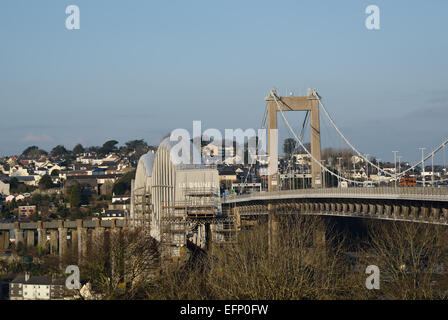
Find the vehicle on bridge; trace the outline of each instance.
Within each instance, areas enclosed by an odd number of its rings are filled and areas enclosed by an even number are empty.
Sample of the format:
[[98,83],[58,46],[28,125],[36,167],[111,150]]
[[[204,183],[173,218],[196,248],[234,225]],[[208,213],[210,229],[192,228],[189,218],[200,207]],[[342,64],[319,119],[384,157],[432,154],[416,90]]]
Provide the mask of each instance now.
[[409,175],[405,175],[400,181],[400,186],[416,186],[416,178],[414,177],[410,177]]

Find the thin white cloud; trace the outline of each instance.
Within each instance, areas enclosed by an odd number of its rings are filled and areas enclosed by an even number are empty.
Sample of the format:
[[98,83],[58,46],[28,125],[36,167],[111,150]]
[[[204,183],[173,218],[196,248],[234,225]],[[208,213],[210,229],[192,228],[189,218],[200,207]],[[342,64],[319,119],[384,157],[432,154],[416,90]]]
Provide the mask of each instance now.
[[28,142],[26,143],[35,142],[41,143],[46,142],[50,142],[54,141],[54,138],[46,134],[37,135],[29,134],[28,135],[20,139],[21,142]]

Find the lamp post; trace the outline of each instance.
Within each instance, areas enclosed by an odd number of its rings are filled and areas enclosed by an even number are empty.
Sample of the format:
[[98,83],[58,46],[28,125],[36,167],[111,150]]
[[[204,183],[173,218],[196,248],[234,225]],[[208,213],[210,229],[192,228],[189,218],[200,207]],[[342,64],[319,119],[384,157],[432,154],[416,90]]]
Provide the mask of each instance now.
[[339,170],[338,183],[338,187],[341,187],[341,181],[339,176],[341,176],[341,161],[343,158],[341,157],[336,158],[338,159],[339,166]]
[[424,188],[425,186],[425,175],[424,158],[424,150],[427,148],[422,147],[418,148],[421,150],[422,159],[421,163],[422,161],[422,182]]
[[395,187],[397,187],[397,153],[400,151],[392,151],[394,154],[394,164],[395,170],[394,168],[395,172],[394,170],[395,174]]

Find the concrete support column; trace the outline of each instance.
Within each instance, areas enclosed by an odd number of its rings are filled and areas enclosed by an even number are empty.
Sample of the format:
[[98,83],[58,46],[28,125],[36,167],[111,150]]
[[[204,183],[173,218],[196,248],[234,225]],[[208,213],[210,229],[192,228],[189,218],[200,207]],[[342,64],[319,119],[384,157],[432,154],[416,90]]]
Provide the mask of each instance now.
[[67,228],[64,228],[63,221],[64,220],[58,220],[58,229],[59,255],[61,256],[66,252],[67,248]]
[[24,230],[20,229],[20,225],[19,222],[15,222],[14,225],[15,243],[16,248],[21,241],[23,245],[23,231]]
[[0,250],[5,250],[9,248],[9,231],[1,231],[0,234]]
[[34,230],[27,230],[26,233],[26,239],[27,237],[26,242],[28,247],[34,247],[34,236],[35,238]]
[[369,208],[368,204],[364,204],[364,202],[361,206],[362,210],[362,214],[366,215],[368,214],[368,210]]
[[441,212],[440,208],[434,207],[432,207],[431,210],[431,218],[435,221],[439,221],[440,219],[440,214]]
[[341,203],[337,203],[336,206],[336,211],[340,213],[342,212],[342,204]]
[[98,218],[98,220],[95,220],[95,228],[94,232],[95,242],[99,244],[100,243],[101,243],[104,233],[104,229],[105,228],[101,227],[101,222]]
[[50,231],[50,254],[55,254],[58,250],[58,230],[52,229]]
[[360,214],[362,209],[361,206],[361,204],[357,203],[355,203],[355,213]]
[[392,212],[392,208],[391,205],[386,204],[385,206],[384,204],[384,211],[385,215],[390,216],[391,216]]
[[38,236],[37,243],[38,247],[40,247],[44,249],[46,248],[47,237],[46,233],[46,229],[43,228],[43,224],[42,221],[38,221],[37,224],[37,228]]
[[393,205],[393,214],[395,217],[399,217],[400,215],[401,208],[400,205]]
[[370,215],[375,215],[376,213],[376,206],[373,204],[369,204],[369,208],[368,213]]
[[77,238],[78,258],[79,264],[82,260],[82,256],[86,254],[87,248],[87,232],[86,228],[83,227],[83,220],[81,219],[77,219],[77,231],[76,229]]
[[418,218],[419,210],[420,209],[416,206],[411,206],[411,209],[410,216],[414,219]]
[[376,211],[377,215],[383,215],[384,213],[384,206],[380,204],[377,204],[376,207]]
[[78,236],[77,229],[71,229],[70,231],[71,237],[70,235],[71,243],[71,250],[77,250],[78,246]]
[[441,212],[443,217],[440,218],[443,219],[443,220],[446,221],[448,220],[448,208],[442,208],[442,212]]
[[348,204],[347,203],[343,203],[342,206],[342,211],[343,213],[347,213],[348,211]]
[[331,202],[330,207],[331,212],[334,213],[336,210],[336,204],[333,202]]
[[410,214],[410,207],[407,205],[402,205],[401,208],[401,213],[403,217],[408,217]]
[[354,213],[355,211],[355,207],[354,203],[349,203],[348,206],[349,210],[347,210],[351,213]]
[[427,218],[429,217],[429,208],[427,207],[422,207],[420,208],[421,216],[420,214],[421,218],[424,218],[422,219]]

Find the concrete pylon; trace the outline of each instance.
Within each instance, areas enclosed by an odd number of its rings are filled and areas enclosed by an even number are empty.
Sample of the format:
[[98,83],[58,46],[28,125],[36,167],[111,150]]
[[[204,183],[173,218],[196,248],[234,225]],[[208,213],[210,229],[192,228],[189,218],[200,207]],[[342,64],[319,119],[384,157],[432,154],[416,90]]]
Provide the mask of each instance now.
[[42,248],[42,249],[46,250],[46,246],[47,238],[46,229],[43,228],[43,224],[42,221],[38,221],[37,224],[37,228],[38,236],[37,243],[38,247]]
[[15,222],[14,225],[15,243],[16,248],[21,241],[23,245],[23,231],[24,230],[20,229],[20,225],[19,222]]
[[80,264],[82,260],[82,256],[86,253],[87,247],[87,234],[86,230],[83,226],[83,220],[81,219],[77,219],[77,231],[76,229],[77,239],[78,257],[78,261]]
[[4,250],[9,248],[9,231],[1,231],[0,234],[0,250]]
[[27,240],[26,241],[28,247],[34,247],[34,239],[35,235],[34,230],[27,230],[26,233]]
[[[278,148],[278,135],[277,114],[280,110],[284,112],[289,111],[310,111],[310,125],[311,147],[310,151],[312,155],[317,161],[321,162],[321,148],[320,131],[319,108],[319,101],[317,96],[311,94],[307,96],[300,96],[278,97],[276,99],[270,95],[264,99],[268,102],[268,114],[267,118],[268,128],[267,134],[268,138],[268,153],[269,157],[268,170],[268,191],[273,191],[279,187],[279,180],[277,171],[278,161],[278,151],[272,148]],[[312,188],[322,188],[322,170],[319,164],[312,160]]]
[[64,228],[63,221],[64,220],[58,220],[58,229],[59,255],[61,256],[66,252],[67,246],[67,228]]
[[58,230],[51,229],[50,232],[50,252],[51,254],[55,254],[57,252],[58,248]]

